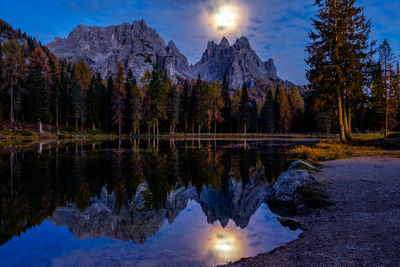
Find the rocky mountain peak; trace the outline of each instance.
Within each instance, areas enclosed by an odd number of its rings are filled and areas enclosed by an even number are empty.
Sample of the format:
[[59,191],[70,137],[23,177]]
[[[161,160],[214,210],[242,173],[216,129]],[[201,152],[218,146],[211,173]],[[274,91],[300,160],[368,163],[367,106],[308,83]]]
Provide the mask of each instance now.
[[223,37],[219,45],[219,47],[221,47],[225,48],[230,47],[230,45],[228,39],[225,37]]
[[240,48],[251,49],[250,43],[248,39],[245,37],[243,36],[239,38],[234,45],[235,48]]

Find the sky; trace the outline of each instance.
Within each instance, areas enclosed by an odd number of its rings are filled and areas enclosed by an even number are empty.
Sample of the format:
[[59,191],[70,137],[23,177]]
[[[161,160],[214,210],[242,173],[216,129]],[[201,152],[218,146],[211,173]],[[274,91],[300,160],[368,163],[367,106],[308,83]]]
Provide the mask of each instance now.
[[[56,37],[66,37],[78,25],[101,26],[116,25],[126,22],[131,23],[136,20],[144,19],[149,26],[155,29],[167,44],[172,39],[182,53],[188,57],[189,63],[193,64],[199,61],[209,40],[220,41],[223,36],[227,37],[231,44],[240,36],[246,36],[250,41],[252,47],[263,61],[273,58],[277,67],[278,74],[282,79],[287,80],[300,84],[306,84],[305,71],[307,66],[304,60],[307,56],[304,50],[309,41],[308,33],[311,29],[311,19],[316,13],[316,9],[313,4],[315,0],[162,0],[43,0],[39,1],[25,0],[0,0],[0,18],[46,44]],[[357,0],[357,5],[365,7],[364,13],[372,22],[371,40],[381,42],[387,38],[396,56],[400,54],[400,0]],[[215,16],[220,13],[221,8],[229,6],[235,15],[235,24],[227,28],[216,25]]]

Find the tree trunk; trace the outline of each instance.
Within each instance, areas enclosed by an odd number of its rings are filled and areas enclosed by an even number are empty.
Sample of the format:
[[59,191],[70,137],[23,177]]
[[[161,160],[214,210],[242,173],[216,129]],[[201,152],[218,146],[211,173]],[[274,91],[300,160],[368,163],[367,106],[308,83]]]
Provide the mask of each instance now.
[[347,116],[348,124],[348,136],[351,140],[353,138],[352,133],[352,125],[351,110],[350,105],[347,110],[348,114]]
[[342,99],[340,95],[338,95],[338,111],[340,134],[340,139],[342,143],[347,143],[343,121],[343,112]]
[[56,126],[58,130],[59,124],[58,125],[59,116],[59,111],[58,102],[57,100],[56,107]]
[[93,122],[92,126],[92,130],[96,130],[95,123]]
[[13,87],[14,87],[13,79],[11,76],[11,80],[10,97],[10,121],[13,125],[14,121],[14,91]]
[[217,123],[215,119],[214,124],[214,134],[218,133],[217,132]]
[[248,124],[244,123],[244,134],[247,134],[247,125]]
[[78,116],[75,116],[75,120],[76,132],[78,132]]
[[348,125],[349,127],[347,116],[347,110],[346,105],[343,105],[343,121],[345,130],[346,138],[349,138],[349,134],[350,136]]
[[41,134],[43,131],[42,126],[42,122],[40,120],[40,118],[38,123],[39,125],[39,133]]
[[387,137],[388,135],[388,128],[389,106],[389,86],[387,84],[386,80],[387,78],[385,77],[386,97],[385,102],[385,126],[384,137]]

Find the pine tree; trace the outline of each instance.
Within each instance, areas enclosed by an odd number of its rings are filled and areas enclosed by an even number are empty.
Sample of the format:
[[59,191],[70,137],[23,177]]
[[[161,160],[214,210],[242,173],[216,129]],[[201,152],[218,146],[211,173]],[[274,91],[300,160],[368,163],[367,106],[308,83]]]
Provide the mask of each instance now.
[[70,105],[71,103],[70,111],[71,109],[71,114],[75,120],[75,130],[79,132],[79,119],[83,120],[84,112],[84,105],[83,94],[82,89],[76,79],[72,76],[70,82],[70,88],[71,98]]
[[184,81],[183,90],[181,91],[180,98],[180,117],[181,125],[183,125],[183,131],[186,132],[188,131],[188,121],[190,118],[190,92],[189,85],[187,80]]
[[133,101],[132,96],[132,90],[133,88],[136,84],[136,80],[131,69],[130,68],[127,74],[125,84],[126,94],[124,108],[124,117],[126,129],[128,131],[130,131],[132,126],[133,121],[131,109],[131,102]]
[[232,130],[231,127],[231,118],[232,106],[229,91],[229,84],[227,80],[225,73],[224,75],[221,87],[221,94],[223,101],[224,106],[222,110],[222,118],[225,126],[223,130],[227,132]]
[[247,132],[247,125],[249,117],[249,100],[248,93],[246,85],[243,85],[243,86],[240,103],[239,113],[240,121],[243,126],[243,130],[246,135]]
[[318,8],[318,15],[312,20],[312,24],[316,31],[310,31],[309,36],[312,42],[306,49],[309,55],[307,62],[310,68],[307,72],[307,77],[310,83],[310,89],[317,92],[313,96],[320,98],[320,103],[329,109],[329,102],[333,102],[337,107],[338,121],[341,141],[346,143],[348,135],[351,131],[349,123],[344,120],[344,114],[359,95],[360,90],[362,90],[364,77],[362,73],[371,53],[369,48],[368,39],[371,24],[362,13],[363,8],[355,7],[355,0],[316,0],[315,4]]
[[51,98],[53,118],[54,118],[56,127],[58,128],[59,124],[60,103],[61,93],[61,67],[59,63],[57,58],[52,54],[50,54],[49,57],[49,63],[52,79],[52,87],[51,91],[52,93]]
[[267,133],[274,133],[275,129],[274,124],[275,126],[275,118],[276,120],[275,111],[275,107],[276,105],[273,92],[270,88],[267,93],[266,99],[263,106],[262,113],[262,120],[264,121]]
[[25,66],[24,58],[22,54],[21,48],[16,40],[10,39],[4,44],[2,49],[4,54],[4,59],[2,64],[4,67],[4,71],[5,81],[9,82],[8,86],[9,90],[10,98],[10,109],[9,114],[10,122],[14,123],[15,119],[14,112],[14,91],[19,79],[21,78],[24,72]]
[[141,121],[144,116],[144,112],[143,107],[144,103],[144,94],[137,84],[136,84],[132,87],[131,92],[131,98],[130,107],[131,111],[132,125],[133,133],[139,135],[140,135],[140,125]]
[[172,86],[168,92],[167,97],[167,116],[170,126],[170,133],[174,134],[175,133],[176,125],[178,124],[179,120],[179,109],[180,103],[179,98],[179,94],[177,90],[176,86]]
[[45,54],[41,48],[35,48],[35,49],[29,58],[28,73],[28,96],[25,101],[27,108],[27,117],[29,121],[34,122],[38,122],[40,131],[42,122],[50,123],[51,119],[50,104],[50,93],[52,81],[51,80],[50,68],[46,60]]
[[201,79],[199,74],[195,85],[192,90],[192,92],[190,104],[190,115],[192,127],[192,133],[194,133],[195,126],[199,127],[198,128],[198,132],[200,135],[202,125],[204,121],[204,116],[202,103],[202,99],[203,83]]
[[125,87],[125,77],[124,70],[122,65],[119,61],[118,64],[117,69],[117,73],[113,82],[112,104],[113,112],[113,118],[114,124],[118,125],[118,135],[121,136],[122,132],[123,118],[123,114],[125,99],[126,92]]
[[164,75],[162,71],[161,71],[156,64],[153,69],[152,73],[152,77],[149,84],[148,90],[147,90],[150,107],[150,115],[151,121],[153,128],[153,134],[159,134],[159,123],[166,118],[166,80]]
[[92,76],[92,80],[89,86],[89,89],[87,95],[87,113],[88,123],[92,125],[92,130],[96,130],[96,124],[100,124],[101,102],[101,86],[102,80],[100,75],[99,72],[96,76],[94,75]]
[[391,91],[391,76],[393,72],[393,66],[395,58],[393,54],[390,45],[385,39],[381,45],[380,45],[378,50],[379,52],[379,60],[382,70],[382,82],[384,94],[385,104],[385,127],[384,132],[385,138],[388,134],[389,130],[389,123],[391,116],[393,112],[392,108],[393,104],[393,97]]

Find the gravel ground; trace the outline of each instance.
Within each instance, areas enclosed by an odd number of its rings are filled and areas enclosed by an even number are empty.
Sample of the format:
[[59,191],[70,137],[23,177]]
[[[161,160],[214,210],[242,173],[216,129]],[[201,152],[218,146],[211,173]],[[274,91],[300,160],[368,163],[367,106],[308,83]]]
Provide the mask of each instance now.
[[274,250],[251,258],[247,258],[231,264],[237,266],[400,266],[400,158],[370,157],[368,158],[357,158],[331,161],[323,164],[323,170],[317,175],[326,185],[328,194],[334,205],[327,208],[313,210],[309,215],[292,218],[300,223],[303,232],[298,239],[290,242],[285,245]]

